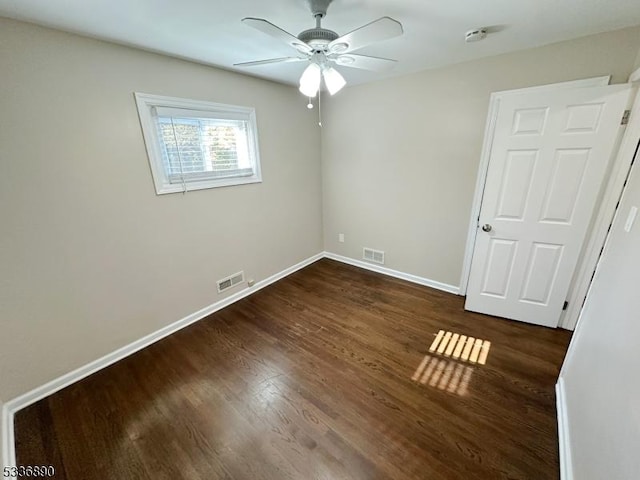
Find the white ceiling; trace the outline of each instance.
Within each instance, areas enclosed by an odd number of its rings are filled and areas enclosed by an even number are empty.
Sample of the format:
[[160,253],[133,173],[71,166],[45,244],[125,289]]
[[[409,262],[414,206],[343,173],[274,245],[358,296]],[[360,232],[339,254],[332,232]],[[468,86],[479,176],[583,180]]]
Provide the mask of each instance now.
[[[364,48],[359,53],[397,59],[398,63],[392,72],[383,74],[338,67],[351,85],[461,62],[467,60],[503,53],[640,24],[640,0],[368,0],[333,0],[322,26],[343,34],[384,15],[400,20],[406,33],[401,37]],[[6,0],[0,0],[0,15],[167,54],[233,70],[233,63],[286,56],[297,53],[286,45],[242,24],[240,20],[248,16],[264,18],[294,34],[315,26],[305,0]],[[296,84],[306,63],[288,63],[246,68],[239,70],[244,73],[291,84]],[[465,45],[464,34],[469,28],[490,26],[495,32],[482,42]]]

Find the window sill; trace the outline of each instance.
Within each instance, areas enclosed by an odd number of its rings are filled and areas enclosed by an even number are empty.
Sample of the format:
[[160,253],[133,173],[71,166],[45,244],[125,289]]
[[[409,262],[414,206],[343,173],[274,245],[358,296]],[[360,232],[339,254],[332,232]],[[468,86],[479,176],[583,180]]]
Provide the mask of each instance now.
[[156,185],[156,191],[157,195],[176,193],[182,193],[192,191],[240,185],[258,183],[262,183],[262,177],[250,176],[252,177],[235,177],[197,182],[191,182],[184,184],[168,184]]

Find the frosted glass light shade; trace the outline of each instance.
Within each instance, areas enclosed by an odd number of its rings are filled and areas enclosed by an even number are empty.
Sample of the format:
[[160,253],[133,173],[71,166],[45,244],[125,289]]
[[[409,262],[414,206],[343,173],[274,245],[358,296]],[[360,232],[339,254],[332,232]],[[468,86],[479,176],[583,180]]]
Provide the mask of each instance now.
[[308,97],[315,97],[320,87],[321,80],[322,76],[322,72],[321,67],[314,63],[311,63],[304,71],[300,78],[300,86],[299,91]]
[[322,71],[325,83],[330,94],[333,95],[342,89],[346,85],[346,81],[343,77],[338,71],[331,67],[323,69],[323,73]]

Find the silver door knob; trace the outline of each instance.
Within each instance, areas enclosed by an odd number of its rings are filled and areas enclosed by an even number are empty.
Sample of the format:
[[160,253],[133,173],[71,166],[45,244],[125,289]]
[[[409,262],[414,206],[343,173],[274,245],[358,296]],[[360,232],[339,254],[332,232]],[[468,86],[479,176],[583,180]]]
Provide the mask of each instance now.
[[482,226],[482,230],[485,232],[490,232],[492,230],[492,226],[489,224],[485,224]]

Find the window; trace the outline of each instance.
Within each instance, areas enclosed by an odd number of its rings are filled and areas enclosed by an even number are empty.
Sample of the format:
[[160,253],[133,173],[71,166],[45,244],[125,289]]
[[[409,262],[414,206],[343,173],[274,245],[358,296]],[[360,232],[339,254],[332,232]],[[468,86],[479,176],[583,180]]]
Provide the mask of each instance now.
[[217,187],[261,182],[255,113],[253,108],[226,105],[200,101],[136,93],[135,96],[152,173],[157,194],[180,192]]

